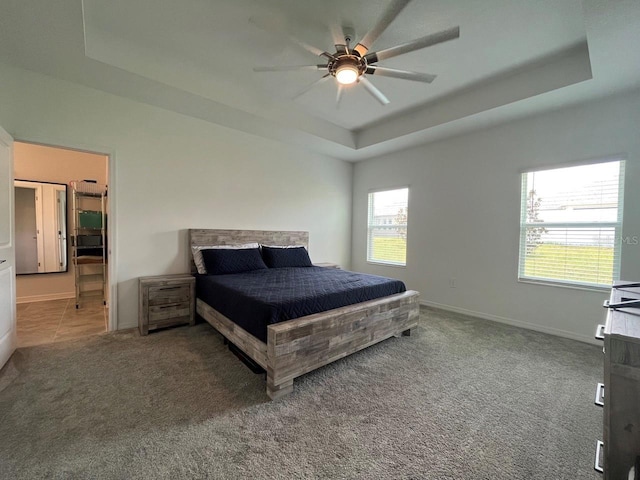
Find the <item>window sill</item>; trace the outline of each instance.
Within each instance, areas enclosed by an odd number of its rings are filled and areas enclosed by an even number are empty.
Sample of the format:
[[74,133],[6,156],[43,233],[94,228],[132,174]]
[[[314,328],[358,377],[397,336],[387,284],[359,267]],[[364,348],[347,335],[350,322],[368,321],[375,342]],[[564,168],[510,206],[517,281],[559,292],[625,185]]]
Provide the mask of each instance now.
[[605,287],[589,286],[585,285],[556,282],[545,280],[523,279],[519,278],[518,283],[537,285],[551,287],[557,287],[574,290],[588,291],[602,293],[607,293],[611,291],[611,287]]
[[370,265],[381,266],[389,267],[402,268],[402,269],[406,268],[406,264],[400,264],[390,263],[371,261],[367,261],[366,263]]

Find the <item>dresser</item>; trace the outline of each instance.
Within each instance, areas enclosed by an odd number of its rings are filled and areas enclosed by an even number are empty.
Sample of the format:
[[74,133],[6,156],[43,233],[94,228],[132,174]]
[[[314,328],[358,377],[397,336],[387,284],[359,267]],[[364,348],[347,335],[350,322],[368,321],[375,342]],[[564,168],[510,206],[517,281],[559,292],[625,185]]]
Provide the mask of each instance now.
[[602,440],[596,443],[595,469],[603,473],[604,480],[640,480],[640,282],[617,282],[612,289],[610,299],[604,303],[607,309],[606,322],[598,326],[596,337],[604,342],[604,383],[596,386],[595,403],[603,408],[603,433]]
[[139,330],[141,335],[147,335],[150,330],[177,325],[195,323],[195,277],[188,274],[171,275],[140,277],[139,282]]

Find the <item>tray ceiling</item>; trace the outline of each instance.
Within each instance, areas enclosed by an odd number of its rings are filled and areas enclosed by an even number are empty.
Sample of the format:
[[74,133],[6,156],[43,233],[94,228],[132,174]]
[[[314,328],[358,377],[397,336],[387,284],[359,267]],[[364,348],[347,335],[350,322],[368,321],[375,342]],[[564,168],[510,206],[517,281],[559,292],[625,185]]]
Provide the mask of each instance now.
[[[356,160],[483,125],[482,116],[490,123],[637,86],[640,70],[624,61],[633,54],[627,42],[638,42],[639,8],[633,0],[610,2],[570,0],[457,0],[412,1],[373,45],[373,50],[392,46],[459,24],[460,39],[380,62],[382,66],[438,74],[433,84],[379,77],[369,78],[392,102],[382,107],[357,84],[348,88],[338,109],[335,104],[336,86],[333,79],[296,97],[298,93],[321,76],[321,71],[254,73],[253,66],[324,63],[293,43],[255,27],[250,18],[266,21],[321,49],[333,51],[330,26],[336,23],[352,25],[358,39],[372,26],[388,4],[388,0],[330,0],[321,2],[238,0],[207,2],[191,0],[62,0],[55,2],[24,0],[9,7],[9,15],[0,20],[3,60],[251,133],[296,143],[337,157]],[[620,64],[617,72],[597,71],[596,61]],[[602,18],[615,19],[618,23],[602,22]],[[615,59],[605,52],[615,50]]]

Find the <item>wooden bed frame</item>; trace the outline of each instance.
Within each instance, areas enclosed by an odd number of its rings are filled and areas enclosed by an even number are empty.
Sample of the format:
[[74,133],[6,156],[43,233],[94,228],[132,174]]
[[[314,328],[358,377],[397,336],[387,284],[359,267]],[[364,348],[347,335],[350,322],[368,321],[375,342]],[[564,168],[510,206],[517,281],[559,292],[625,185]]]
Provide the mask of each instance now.
[[[299,318],[268,326],[267,343],[262,342],[201,300],[196,299],[196,312],[224,336],[258,364],[267,371],[267,395],[272,399],[277,399],[292,392],[295,378],[393,336],[410,335],[410,329],[417,326],[419,314],[418,292],[408,291],[402,293]],[[190,246],[237,244],[253,242],[270,245],[302,245],[308,248],[308,232],[190,229],[188,243],[191,273],[196,273]]]

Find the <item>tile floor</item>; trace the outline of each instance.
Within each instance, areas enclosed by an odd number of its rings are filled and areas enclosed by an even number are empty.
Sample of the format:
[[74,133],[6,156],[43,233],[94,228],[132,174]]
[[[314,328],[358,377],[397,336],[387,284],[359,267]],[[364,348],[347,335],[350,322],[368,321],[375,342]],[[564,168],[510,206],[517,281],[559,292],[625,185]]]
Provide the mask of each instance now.
[[99,301],[85,304],[79,309],[75,309],[75,299],[63,299],[40,302],[17,304],[17,326],[18,348],[73,339],[106,332],[108,309]]

